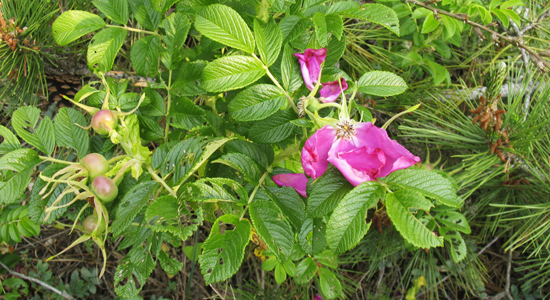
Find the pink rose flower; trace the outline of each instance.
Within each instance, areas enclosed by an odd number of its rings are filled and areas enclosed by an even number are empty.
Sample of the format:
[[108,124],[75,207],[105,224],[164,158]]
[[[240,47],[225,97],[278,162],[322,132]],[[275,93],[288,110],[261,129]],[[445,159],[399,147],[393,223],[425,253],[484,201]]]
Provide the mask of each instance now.
[[366,181],[373,181],[377,178],[384,177],[394,171],[407,168],[420,161],[419,157],[415,156],[397,142],[390,139],[385,130],[377,127],[368,122],[355,125],[354,134],[346,138],[336,139],[336,130],[331,126],[326,126],[318,131],[306,141],[306,145],[302,152],[302,162],[305,172],[314,179],[321,176],[326,170],[328,164],[325,159],[336,167],[350,183],[356,186]]
[[282,174],[276,175],[272,177],[273,180],[277,185],[282,186],[293,187],[298,193],[304,197],[307,197],[306,190],[308,179],[304,174],[291,173],[289,174]]
[[320,295],[316,294],[315,296],[314,294],[314,299],[312,300],[323,300],[323,299]]
[[333,102],[337,99],[341,92],[341,91],[345,91],[348,87],[348,85],[344,78],[340,78],[342,89],[340,88],[340,84],[337,80],[329,82],[323,83],[322,82],[322,87],[319,93],[321,97],[319,100],[324,103]]
[[306,49],[303,54],[295,53],[294,55],[299,58],[299,62],[301,66],[302,75],[307,88],[311,91],[317,83],[319,78],[319,74],[321,70],[321,65],[324,61],[326,57],[327,50],[325,47],[320,49]]

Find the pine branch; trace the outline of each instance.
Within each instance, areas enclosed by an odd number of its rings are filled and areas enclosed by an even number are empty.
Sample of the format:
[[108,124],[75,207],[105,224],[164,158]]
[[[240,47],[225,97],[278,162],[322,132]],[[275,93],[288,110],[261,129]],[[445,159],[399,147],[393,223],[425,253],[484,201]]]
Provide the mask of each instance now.
[[416,5],[429,10],[433,12],[435,15],[439,14],[447,16],[463,22],[470,25],[475,28],[490,33],[492,38],[493,42],[498,43],[503,40],[518,48],[526,51],[529,55],[533,61],[536,66],[540,71],[545,73],[550,72],[550,63],[543,59],[534,49],[523,43],[522,37],[512,37],[503,35],[498,32],[483,25],[469,20],[470,15],[464,14],[456,14],[448,12],[444,10],[437,9],[416,0],[405,0],[405,1]]

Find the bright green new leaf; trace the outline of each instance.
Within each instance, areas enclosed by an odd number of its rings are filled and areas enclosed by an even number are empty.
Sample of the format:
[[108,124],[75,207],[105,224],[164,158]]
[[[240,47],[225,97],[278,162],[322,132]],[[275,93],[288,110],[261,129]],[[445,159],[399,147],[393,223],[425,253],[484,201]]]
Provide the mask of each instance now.
[[129,16],[128,1],[126,0],[96,0],[92,2],[105,16],[114,22],[118,24],[125,25],[128,23]]
[[95,72],[100,72],[105,73],[111,70],[115,59],[127,35],[127,31],[120,28],[106,28],[94,36],[90,43],[87,53],[87,62],[89,69]]
[[377,204],[382,193],[380,183],[373,181],[367,181],[356,187],[343,198],[333,212],[327,224],[327,242],[330,248],[336,253],[342,253],[353,248],[359,243],[370,227],[371,223],[366,224],[365,220],[367,216],[367,210],[373,207]]
[[424,21],[421,32],[422,34],[426,34],[431,32],[435,30],[440,24],[440,22],[434,18],[433,14],[429,14]]
[[40,116],[40,109],[32,106],[22,106],[15,111],[12,116],[12,125],[18,136],[44,153],[51,155],[55,147],[55,132],[53,123],[49,116],[44,117],[37,126]]
[[371,71],[367,72],[360,77],[357,84],[359,91],[369,95],[386,97],[391,96],[397,95],[403,93],[407,89],[407,85],[403,79],[399,76],[395,74],[390,72],[380,71]]
[[320,268],[318,272],[319,274],[319,284],[322,292],[327,299],[334,299],[342,294],[342,288],[340,282],[334,273],[330,270],[326,268]]
[[[251,233],[251,226],[248,220],[245,219],[240,221],[238,217],[233,215],[223,215],[216,220],[208,237],[203,245],[203,252],[199,260],[201,271],[204,277],[205,283],[208,285],[212,283],[225,280],[229,278],[238,271],[244,257],[244,251],[246,246],[249,242]],[[235,227],[231,229],[225,228],[225,224],[230,224]]]
[[255,121],[264,119],[279,111],[286,101],[285,95],[282,90],[273,85],[267,84],[257,84],[241,92],[231,100],[228,107],[230,115],[237,121]]
[[275,268],[275,273],[274,271],[275,279],[276,283],[280,285],[281,284],[286,280],[286,272],[283,265],[279,263],[278,263]]
[[413,190],[400,190],[394,193],[387,193],[385,202],[386,211],[394,226],[407,241],[415,246],[422,248],[427,248],[443,246],[443,238],[437,236],[416,218],[415,213],[411,211],[411,208],[428,211],[433,204],[418,193]]
[[296,273],[295,280],[297,284],[305,284],[309,282],[315,275],[317,273],[318,267],[314,260],[310,257],[307,257],[299,263],[296,268]]
[[197,30],[202,34],[215,41],[234,48],[250,53],[254,53],[255,45],[254,36],[240,15],[233,9],[227,6],[219,4],[213,4],[203,9],[197,13],[194,25]]
[[281,217],[281,211],[272,201],[256,200],[250,204],[249,209],[251,219],[258,234],[278,259],[280,263],[285,263],[289,258],[292,252],[292,248],[294,240],[294,236],[290,225],[286,219]]
[[57,44],[61,46],[64,46],[82,36],[102,28],[106,25],[103,19],[97,15],[85,11],[69,10],[60,15],[54,22],[52,25],[52,30],[53,36]]
[[236,55],[234,56],[226,56],[215,60],[207,65],[202,72],[202,87],[206,90],[212,92],[219,92],[238,89],[242,88],[251,84],[266,74],[266,70],[260,61],[250,56],[244,56]]

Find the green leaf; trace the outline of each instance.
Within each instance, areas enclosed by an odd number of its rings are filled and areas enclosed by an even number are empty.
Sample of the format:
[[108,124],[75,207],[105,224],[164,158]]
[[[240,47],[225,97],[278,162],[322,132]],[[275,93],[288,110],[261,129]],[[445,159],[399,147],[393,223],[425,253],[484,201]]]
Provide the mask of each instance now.
[[204,89],[210,92],[218,92],[239,89],[251,84],[266,74],[266,70],[260,61],[252,57],[246,56],[235,55],[233,56],[227,56],[217,59],[210,63],[203,69],[202,76],[202,85]]
[[197,137],[193,137],[188,139],[181,141],[172,147],[168,152],[164,154],[163,158],[163,162],[161,165],[161,176],[165,177],[176,169],[180,167],[184,159],[192,157],[196,155],[196,152],[200,151],[200,150],[203,145],[201,138]]
[[208,63],[205,61],[196,61],[192,62],[181,64],[181,65],[178,69],[178,73],[173,74],[172,80],[172,84],[170,92],[177,96],[185,96],[194,97],[198,95],[206,94],[206,92],[201,86],[201,77],[203,70]]
[[[229,278],[238,271],[244,257],[244,251],[246,246],[249,242],[251,233],[251,226],[248,220],[245,219],[240,221],[238,217],[233,215],[223,215],[215,221],[209,236],[203,244],[203,252],[199,259],[200,267],[206,284],[208,285],[212,283],[222,281]],[[225,226],[225,224],[230,224],[235,225],[233,229],[220,230],[220,226]]]
[[332,38],[328,44],[327,49],[327,56],[325,62],[325,68],[328,67],[333,67],[340,59],[345,51],[346,47],[346,45],[345,36],[340,40],[333,38]]
[[166,12],[169,9],[177,2],[181,1],[179,0],[151,0],[152,7],[159,12],[162,13]]
[[116,212],[116,216],[114,221],[110,227],[112,233],[116,236],[120,235],[134,220],[134,219],[150,199],[151,194],[155,192],[159,185],[154,181],[147,181],[140,183],[127,192],[121,200],[118,208]]
[[452,229],[447,227],[443,227],[439,229],[440,236],[441,234],[448,243],[449,241],[451,254],[453,261],[458,262],[462,261],[467,255],[467,248],[464,240],[460,234]]
[[282,212],[284,216],[288,218],[291,224],[292,224],[296,231],[300,230],[302,227],[302,223],[306,218],[305,205],[300,197],[293,188],[289,187],[265,187],[264,190],[268,196],[279,208]]
[[102,28],[106,25],[103,19],[97,15],[85,11],[69,10],[60,15],[52,24],[52,30],[53,36],[57,44],[61,46],[64,46],[84,35]]
[[162,52],[162,61],[168,70],[172,70],[176,68],[178,62],[182,59],[179,54],[186,40],[191,24],[187,16],[181,13],[173,13],[161,22],[160,27],[166,31],[162,38],[166,47],[166,50]]
[[414,19],[410,18],[408,18],[401,24],[400,29],[400,36],[406,36],[413,33],[417,30],[417,25]]
[[300,18],[299,16],[291,15],[287,15],[278,24],[280,29],[282,33],[283,43],[290,43],[303,34],[309,26],[311,21],[307,18]]
[[290,45],[285,44],[282,57],[281,66],[281,72],[282,84],[286,91],[291,92],[295,91],[302,85],[303,81],[300,67],[294,55],[294,51]]
[[274,274],[276,283],[280,285],[281,284],[286,280],[286,273],[282,264],[281,265],[280,263],[276,265]]
[[290,136],[296,126],[289,122],[297,118],[296,114],[293,111],[287,110],[285,111],[280,111],[273,115],[267,118],[260,122],[255,123],[250,130],[249,135],[250,140],[259,143],[276,143],[281,141]]
[[421,32],[422,34],[426,34],[431,32],[435,30],[440,24],[441,23],[437,20],[435,18],[433,14],[429,14],[424,21]]
[[162,18],[162,14],[154,9],[151,4],[151,0],[131,0],[130,3],[130,7],[137,21],[144,27],[149,30],[154,31],[158,29],[160,23]]
[[497,8],[495,8],[491,10],[492,13],[496,15],[499,20],[503,23],[504,27],[508,28],[509,24],[509,19],[507,15],[501,10]]
[[[226,202],[234,202],[242,205],[246,205],[248,200],[248,194],[245,188],[234,180],[227,178],[202,178],[190,184],[198,188],[198,192],[194,191],[192,197],[185,200],[189,201],[193,201],[202,202],[200,201],[215,202],[219,201]],[[229,190],[225,187],[229,187]]]
[[449,210],[445,210],[437,213],[434,218],[443,224],[447,227],[453,230],[457,230],[462,232],[466,234],[471,234],[471,229],[465,217],[460,213],[455,211]]
[[266,66],[271,66],[277,59],[279,55],[281,49],[282,41],[282,33],[279,27],[271,17],[266,25],[262,25],[258,19],[254,19],[254,35],[257,47],[260,57]]
[[371,222],[367,224],[365,220],[367,216],[367,210],[375,206],[378,202],[383,191],[380,184],[374,181],[367,181],[357,186],[343,198],[333,212],[327,224],[327,243],[332,250],[337,254],[342,253],[353,248],[359,243],[370,227]]
[[309,186],[307,192],[308,196],[307,203],[307,212],[310,217],[322,217],[330,212],[337,207],[339,203],[342,199],[353,187],[344,176],[343,177],[339,170],[335,168],[331,168],[324,173],[317,181],[313,187]]
[[305,284],[309,282],[315,275],[317,273],[318,267],[314,260],[310,257],[307,257],[299,263],[296,268],[296,273],[295,280],[297,284]]
[[312,19],[314,24],[315,30],[316,39],[319,44],[319,46],[324,47],[328,44],[328,32],[327,21],[325,17],[325,14],[321,12],[318,12],[314,14]]
[[403,93],[407,89],[407,85],[403,79],[399,76],[395,74],[390,72],[380,71],[370,71],[361,76],[358,81],[358,89],[359,91],[369,95],[386,97],[391,96],[397,95]]
[[156,265],[156,261],[154,261],[149,251],[142,246],[135,246],[129,251],[124,259],[117,264],[117,267],[114,273],[114,282],[116,295],[126,298],[131,298],[135,296],[140,292]]
[[141,111],[143,115],[148,116],[162,116],[166,114],[166,109],[165,105],[164,100],[160,94],[155,90],[151,88],[146,88],[142,91],[146,94],[146,100],[150,104],[140,106],[139,110]]
[[32,106],[25,106],[17,109],[12,116],[12,125],[17,135],[25,140],[25,141],[44,153],[51,155],[55,147],[55,132],[53,123],[49,116],[45,116],[40,123],[36,126],[40,117],[40,109]]
[[228,153],[211,162],[214,163],[221,163],[233,168],[243,174],[244,174],[245,179],[254,185],[259,185],[259,180],[261,176],[260,170],[254,161],[249,157],[243,154],[237,153]]
[[388,175],[384,181],[391,185],[414,190],[430,198],[436,199],[438,203],[455,208],[460,208],[462,205],[462,200],[457,196],[456,191],[450,181],[442,176],[434,172],[413,168],[408,168],[410,169],[399,170]]
[[273,270],[276,266],[280,264],[277,259],[276,257],[271,257],[263,262],[261,268],[265,271],[269,272]]
[[3,137],[3,141],[0,145],[0,154],[5,154],[7,153],[21,148],[21,145],[17,137],[9,129],[4,126],[0,125],[0,136]]
[[194,25],[197,30],[202,34],[215,41],[234,48],[250,53],[254,53],[255,45],[254,36],[241,16],[233,9],[227,6],[219,4],[213,4],[203,9],[197,13]]
[[[510,0],[505,2],[501,5],[500,6],[501,9],[507,9],[511,8],[515,6],[525,6],[524,2],[521,0]],[[519,23],[518,24],[519,26]]]
[[437,52],[441,54],[444,57],[448,59],[451,57],[451,50],[449,46],[444,42],[438,39],[432,41],[432,44]]
[[343,35],[343,31],[344,27],[342,18],[339,15],[335,14],[328,14],[325,16],[327,25],[328,32],[333,34],[332,35],[337,38],[335,39],[341,40],[341,39]]
[[302,226],[298,233],[297,239],[300,246],[302,250],[306,253],[311,255],[315,255],[322,252],[325,248],[326,244],[326,227],[320,218],[308,218],[303,221]]
[[433,206],[431,202],[427,200],[420,194],[413,190],[400,190],[394,193],[387,193],[385,201],[386,211],[394,226],[407,241],[415,246],[422,248],[427,248],[443,246],[443,238],[437,236],[418,220],[415,215],[410,210],[410,208],[415,208],[427,211]]
[[521,25],[521,20],[517,13],[515,11],[508,9],[504,9],[500,10],[519,26]]
[[145,219],[152,231],[159,232],[169,232],[181,240],[184,241],[196,231],[202,224],[203,218],[202,208],[197,209],[194,214],[191,214],[184,204],[173,197],[168,195],[166,196],[161,196],[148,205],[145,214]]
[[129,16],[128,4],[127,0],[96,0],[92,2],[104,15],[114,22],[125,26],[128,22]]
[[320,268],[318,272],[319,274],[319,282],[320,288],[324,296],[328,299],[334,299],[342,294],[342,288],[340,282],[333,272],[326,268]]
[[158,61],[158,57],[160,54],[161,46],[161,42],[159,37],[155,35],[151,35],[142,38],[135,42],[131,49],[130,56],[130,60],[134,69],[138,75],[146,77],[149,76],[154,76],[157,74],[159,65]]
[[286,102],[285,96],[282,90],[273,85],[267,84],[257,84],[239,93],[230,101],[228,108],[230,115],[237,121],[255,121],[264,119],[279,111]]
[[[453,36],[454,36],[455,32],[456,32],[457,26],[454,19],[450,17],[443,15],[442,14],[441,19],[444,25],[447,36],[449,38]],[[450,58],[450,53],[449,56]]]
[[184,264],[176,259],[171,259],[164,251],[160,251],[159,255],[157,256],[159,260],[160,264],[162,268],[168,275],[169,276],[174,276],[180,271],[183,269]]
[[267,156],[263,150],[256,144],[247,141],[241,140],[233,140],[227,143],[226,143],[224,147],[227,152],[232,153],[240,153],[245,155],[253,159],[255,163],[259,166],[262,171],[265,171],[268,166],[268,160]]
[[250,217],[258,234],[281,263],[285,263],[289,258],[292,253],[292,248],[294,240],[294,236],[290,225],[286,219],[281,217],[281,212],[277,206],[271,201],[257,200],[252,202],[249,207]]
[[354,1],[349,0],[351,1],[340,1],[336,2],[329,6],[329,8],[326,13],[327,15],[329,14],[343,12],[343,11],[355,9],[359,7],[358,2]]
[[99,72],[106,73],[112,69],[114,60],[124,41],[127,35],[127,31],[120,28],[106,28],[94,36],[90,43],[87,53],[87,62],[89,69],[95,72]]
[[0,157],[0,170],[9,170],[17,172],[17,174],[12,174],[12,176],[7,178],[1,182],[0,189],[0,204],[11,204],[20,200],[32,178],[31,176],[35,166],[41,162],[37,154],[34,150],[27,148],[23,149],[18,149],[8,153]]
[[188,167],[185,172],[178,181],[177,184],[180,184],[184,182],[205,163],[216,150],[227,142],[233,138],[223,138],[221,139],[215,139],[209,142],[209,143],[199,155],[195,157],[192,165]]
[[[88,132],[82,128],[87,126],[87,122],[82,113],[72,108],[63,107],[58,112],[55,118],[54,126],[57,144],[61,147],[68,147],[76,150],[80,158],[82,158],[87,154],[89,147],[89,139]],[[80,127],[74,124],[80,125]]]
[[362,19],[382,26],[386,28],[398,36],[399,36],[399,20],[395,11],[388,7],[382,4],[374,3],[369,3],[361,6],[361,8],[352,9],[344,11],[340,14],[347,17]]

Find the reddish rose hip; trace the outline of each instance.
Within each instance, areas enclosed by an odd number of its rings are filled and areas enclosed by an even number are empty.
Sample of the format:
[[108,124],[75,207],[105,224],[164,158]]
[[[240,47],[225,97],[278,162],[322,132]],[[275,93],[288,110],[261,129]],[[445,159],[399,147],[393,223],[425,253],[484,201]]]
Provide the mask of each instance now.
[[88,172],[89,180],[93,180],[98,176],[107,173],[109,170],[109,164],[107,160],[101,155],[96,153],[92,153],[87,155],[80,161],[80,165],[84,167]]
[[97,176],[93,181],[91,187],[92,190],[95,194],[102,202],[107,203],[113,201],[117,197],[118,193],[118,188],[114,182],[110,179],[104,176]]
[[116,129],[118,120],[114,112],[106,109],[99,111],[93,115],[92,120],[92,127],[95,131],[97,133],[101,135],[107,135],[111,131]]
[[[92,234],[96,227],[98,222],[98,217],[94,214],[92,214],[85,218],[85,219],[82,224],[83,228],[84,231],[89,234]],[[102,233],[104,232],[106,227],[105,220],[103,217],[96,232],[98,233]]]

